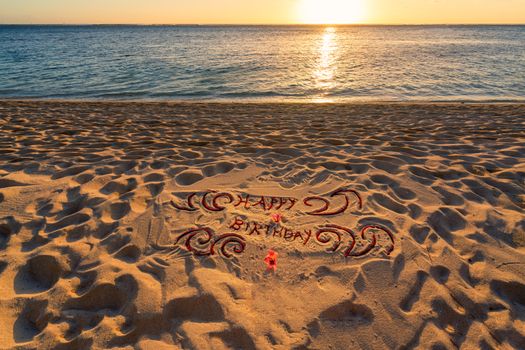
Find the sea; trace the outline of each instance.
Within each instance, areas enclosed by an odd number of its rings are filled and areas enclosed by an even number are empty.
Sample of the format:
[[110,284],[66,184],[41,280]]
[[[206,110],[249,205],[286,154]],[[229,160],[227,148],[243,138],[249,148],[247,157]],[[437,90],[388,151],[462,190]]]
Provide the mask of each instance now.
[[468,25],[412,26],[179,26],[99,25],[79,26],[61,25],[1,25],[0,30],[0,99],[34,98],[38,99],[109,100],[288,101],[338,102],[355,101],[525,101],[525,26],[474,26]]

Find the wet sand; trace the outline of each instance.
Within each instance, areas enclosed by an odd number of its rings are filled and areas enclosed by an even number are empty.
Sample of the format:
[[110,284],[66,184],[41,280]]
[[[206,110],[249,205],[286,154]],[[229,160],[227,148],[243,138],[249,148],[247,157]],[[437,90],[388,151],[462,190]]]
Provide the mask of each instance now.
[[[525,104],[268,104],[0,101],[0,348],[79,349],[97,348],[142,349],[505,349],[524,348],[525,337]],[[267,269],[264,260],[270,248],[277,253],[277,270]]]

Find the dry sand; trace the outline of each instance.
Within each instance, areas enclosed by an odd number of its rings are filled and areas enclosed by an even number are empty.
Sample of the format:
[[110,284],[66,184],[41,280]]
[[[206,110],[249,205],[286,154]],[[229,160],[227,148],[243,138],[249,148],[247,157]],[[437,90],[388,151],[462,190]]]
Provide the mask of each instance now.
[[[99,103],[4,101],[0,105],[0,347],[27,349],[180,349],[500,349],[525,348],[525,105],[416,104],[370,105]],[[278,252],[276,272],[268,271],[263,261],[269,248]]]

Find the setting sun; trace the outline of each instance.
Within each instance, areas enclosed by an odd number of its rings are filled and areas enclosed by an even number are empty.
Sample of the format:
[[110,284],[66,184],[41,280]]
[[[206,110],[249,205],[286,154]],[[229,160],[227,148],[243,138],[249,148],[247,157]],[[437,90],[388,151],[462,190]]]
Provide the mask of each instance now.
[[298,14],[300,23],[309,24],[348,24],[359,23],[363,21],[365,16],[365,9],[364,0],[301,0],[299,4]]

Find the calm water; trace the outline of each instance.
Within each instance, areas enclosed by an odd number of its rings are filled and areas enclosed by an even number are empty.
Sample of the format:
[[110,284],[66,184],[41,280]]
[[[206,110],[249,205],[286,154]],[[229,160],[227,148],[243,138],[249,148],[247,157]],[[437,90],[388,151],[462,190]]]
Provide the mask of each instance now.
[[206,27],[148,26],[0,26],[0,98],[34,97],[39,98],[106,99],[239,99],[336,101],[341,100],[525,100],[525,26],[356,26],[334,27],[282,26]]

